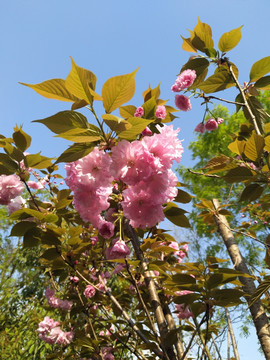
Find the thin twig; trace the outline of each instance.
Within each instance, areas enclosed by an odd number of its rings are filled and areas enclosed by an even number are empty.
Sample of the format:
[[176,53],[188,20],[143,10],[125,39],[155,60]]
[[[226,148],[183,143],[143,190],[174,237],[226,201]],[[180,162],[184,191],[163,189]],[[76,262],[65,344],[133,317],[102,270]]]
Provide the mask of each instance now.
[[189,172],[196,175],[200,175],[202,176],[214,178],[221,178],[220,176],[213,174],[206,174],[202,172],[197,172],[190,169],[187,169],[188,171]]
[[206,101],[210,101],[207,99],[213,99],[228,103],[241,106],[245,106],[245,104],[243,103],[232,101],[228,100],[213,96],[207,96],[203,95],[203,97]]

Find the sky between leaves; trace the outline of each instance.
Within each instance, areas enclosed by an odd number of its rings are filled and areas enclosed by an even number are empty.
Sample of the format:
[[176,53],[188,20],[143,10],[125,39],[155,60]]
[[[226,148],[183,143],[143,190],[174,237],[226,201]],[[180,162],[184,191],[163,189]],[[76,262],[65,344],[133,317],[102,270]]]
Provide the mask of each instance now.
[[[30,121],[44,118],[60,111],[70,109],[71,103],[47,99],[17,83],[22,82],[35,84],[53,78],[66,78],[71,68],[70,55],[78,65],[94,72],[98,78],[96,91],[100,93],[104,82],[110,77],[131,72],[140,66],[136,79],[136,93],[130,103],[138,107],[142,104],[142,93],[150,83],[153,88],[161,81],[161,98],[170,100],[168,104],[174,106],[174,95],[170,89],[181,67],[188,59],[190,54],[182,50],[181,36],[188,37],[188,29],[193,29],[197,23],[198,16],[212,27],[216,47],[220,36],[224,33],[242,25],[242,39],[238,46],[229,53],[230,60],[236,64],[240,71],[240,83],[248,80],[249,70],[254,62],[270,54],[269,39],[269,22],[270,4],[269,0],[228,0],[224,1],[208,0],[192,0],[184,2],[179,0],[114,0],[76,0],[23,0],[13,0],[1,2],[0,26],[1,38],[0,42],[1,56],[0,76],[1,80],[0,101],[1,106],[0,133],[6,136],[10,136],[15,125],[23,125],[23,129],[33,137],[31,152],[41,151],[44,156],[57,156],[68,147],[71,143],[62,139],[54,139],[52,133],[42,125]],[[192,131],[201,120],[204,112],[199,100],[192,100],[193,111],[178,113],[179,119],[174,120],[174,126],[181,128],[180,138],[184,140],[184,148],[196,136]],[[250,339],[240,350],[240,357],[246,360],[263,358],[257,352],[256,338],[251,345]],[[181,161],[186,166],[190,166],[190,154],[186,150]],[[236,93],[227,89],[221,97],[233,99]]]

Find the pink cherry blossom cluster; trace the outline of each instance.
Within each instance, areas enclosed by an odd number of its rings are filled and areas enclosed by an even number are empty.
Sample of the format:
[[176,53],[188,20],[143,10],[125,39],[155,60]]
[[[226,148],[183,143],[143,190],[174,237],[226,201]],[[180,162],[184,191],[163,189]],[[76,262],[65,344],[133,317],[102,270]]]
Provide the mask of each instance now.
[[114,360],[115,358],[113,354],[112,353],[112,348],[110,347],[103,347],[102,350],[102,356],[104,360]]
[[[160,105],[158,106],[157,107],[155,113],[156,118],[164,120],[166,118],[167,114],[166,107],[164,105]],[[143,107],[138,107],[135,112],[134,115],[134,117],[138,117],[140,118],[144,115],[144,111]]]
[[87,298],[91,298],[95,295],[96,291],[94,287],[95,286],[89,285],[87,285],[84,291],[84,296]]
[[45,292],[45,296],[49,305],[54,308],[61,308],[62,310],[69,311],[72,307],[73,303],[70,301],[66,300],[62,300],[55,297],[55,294],[53,289],[47,288]]
[[112,182],[113,178],[110,172],[110,168],[112,161],[109,155],[103,151],[101,151],[96,147],[92,152],[83,158],[72,163],[66,164],[65,168],[67,173],[66,183],[74,193],[74,205],[81,217],[86,222],[91,222],[93,226],[101,230],[105,237],[111,237],[114,228],[112,223],[110,226],[101,215],[101,212],[106,210],[109,206],[108,198],[112,191]]
[[[179,92],[185,89],[191,87],[194,82],[196,78],[196,74],[195,70],[192,70],[189,69],[185,70],[177,77],[176,81],[170,89],[174,92]],[[184,95],[178,95],[178,93],[175,97],[175,103],[176,107],[183,111],[190,111],[192,107],[189,98]]]
[[[180,319],[188,319],[189,317],[193,317],[193,314],[185,304],[176,304],[175,307],[175,311],[178,312],[177,317]],[[193,293],[193,291],[186,290],[176,291],[176,295],[180,296],[187,295]]]
[[46,316],[42,322],[40,322],[37,331],[39,334],[39,338],[50,344],[58,344],[66,346],[67,345],[72,341],[74,337],[74,333],[73,331],[65,332],[59,327],[60,323],[57,321],[55,321],[47,316]]
[[22,193],[24,189],[24,185],[23,183],[17,175],[1,175],[0,178],[0,205],[9,205],[10,202],[16,198]]
[[110,206],[108,198],[112,191],[112,181],[115,179],[124,183],[126,187],[123,191],[124,199],[121,204],[123,209],[124,216],[129,219],[132,226],[141,228],[152,227],[164,219],[163,204],[174,199],[177,194],[177,178],[171,169],[173,161],[180,161],[183,151],[183,146],[177,136],[180,129],[174,130],[172,126],[157,126],[159,134],[143,137],[141,141],[137,140],[130,142],[124,139],[112,148],[111,158],[107,153],[96,148],[89,154],[81,159],[66,165],[67,178],[65,180],[67,184],[74,193],[74,205],[83,220],[93,224],[104,238],[113,238],[114,228],[113,222],[107,222],[100,214]]
[[222,118],[218,118],[214,119],[215,118],[210,118],[204,123],[200,123],[195,127],[194,131],[204,134],[205,130],[210,131],[216,130],[221,123],[223,123],[224,120]]

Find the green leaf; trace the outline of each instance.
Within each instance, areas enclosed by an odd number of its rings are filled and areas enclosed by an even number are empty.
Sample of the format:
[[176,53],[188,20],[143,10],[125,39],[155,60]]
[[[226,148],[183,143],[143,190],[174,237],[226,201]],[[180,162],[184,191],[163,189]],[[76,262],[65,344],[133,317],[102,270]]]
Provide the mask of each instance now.
[[76,129],[71,129],[65,132],[64,132],[54,136],[56,137],[60,137],[65,139],[71,141],[78,143],[94,142],[99,140],[101,139],[101,135],[98,133],[89,129],[84,129],[74,128]]
[[178,189],[178,193],[175,199],[174,200],[174,201],[182,203],[188,203],[192,200],[192,196],[186,192],[180,189]]
[[118,136],[123,139],[131,140],[135,139],[137,135],[141,133],[150,123],[154,121],[154,120],[145,119],[143,118],[131,117],[127,119],[128,123],[132,125],[132,127],[127,130],[124,131],[119,133]]
[[269,152],[270,152],[270,135],[269,135],[265,137],[265,150]]
[[254,132],[253,132],[250,138],[247,140],[246,145],[244,151],[244,153],[247,157],[249,159],[252,161],[259,161],[263,152],[264,146],[265,144],[263,136],[259,135],[258,135]]
[[127,106],[123,106],[119,107],[119,112],[121,116],[125,119],[130,118],[128,117],[133,117],[136,110],[136,107],[132,105],[125,105]]
[[191,227],[189,221],[185,215],[184,214],[186,211],[182,209],[178,208],[179,207],[175,204],[170,202],[170,204],[169,202],[164,210],[164,213],[167,219],[169,220],[174,224],[178,226],[183,227],[189,228]]
[[9,236],[23,236],[28,230],[33,228],[36,227],[36,223],[35,222],[27,221],[21,221],[23,222],[16,223],[12,228]]
[[63,133],[74,128],[86,129],[90,128],[87,120],[85,116],[84,117],[81,113],[74,111],[61,111],[54,115],[40,120],[35,120],[32,122],[36,122],[41,123],[48,127],[51,131],[57,134]]
[[116,132],[117,134],[123,131],[130,129],[132,126],[129,122],[119,117],[109,114],[103,114],[102,117],[104,121],[109,127],[111,130]]
[[238,275],[233,274],[219,273],[213,273],[215,274],[211,274],[206,283],[206,285],[208,289],[212,289],[220,286],[221,285],[231,282],[237,279]]
[[230,170],[229,170],[225,176],[223,176],[224,180],[229,183],[239,182],[247,180],[250,180],[253,176],[252,172],[248,168],[239,166],[235,168]]
[[59,156],[55,164],[59,163],[64,162],[73,162],[81,158],[82,158],[88,154],[92,151],[95,145],[92,143],[76,143],[72,145]]
[[270,280],[268,279],[260,283],[256,290],[252,295],[249,302],[249,306],[252,306],[255,302],[259,300],[262,295],[267,292],[270,288]]
[[104,84],[102,89],[103,105],[106,111],[106,113],[110,113],[116,109],[123,104],[129,101],[133,97],[135,90],[135,75],[138,69],[135,70],[135,71],[129,74],[113,77],[107,80]]
[[256,81],[254,85],[257,88],[263,90],[270,90],[270,76],[267,76],[263,77]]
[[145,102],[142,106],[144,110],[144,118],[150,118],[150,119],[154,117],[155,115],[156,105],[156,101],[155,97],[153,97],[151,98]]
[[[269,121],[270,115],[265,111],[263,106],[255,96],[251,96],[247,98],[247,101],[249,105],[254,116],[255,116],[257,125],[261,133],[265,132],[264,131],[264,123],[268,121]],[[251,116],[249,112],[246,108],[247,107],[243,107],[243,110],[245,117],[251,122],[249,123],[253,124]]]
[[213,298],[216,300],[215,303],[218,306],[226,307],[229,306],[234,306],[234,305],[242,303],[240,299],[244,294],[242,290],[236,289],[215,289],[212,293]]
[[40,239],[42,235],[42,231],[40,228],[34,227],[29,229],[25,232],[23,239],[23,247],[26,248],[31,248],[40,245]]
[[242,25],[241,27],[237,28],[223,34],[220,39],[218,44],[219,50],[223,52],[224,53],[229,51],[235,47],[239,42],[241,38],[241,28],[244,26]]
[[12,213],[9,218],[12,220],[22,220],[26,219],[30,217],[33,217],[39,220],[43,220],[46,214],[43,213],[39,211],[33,209],[23,208]]
[[25,158],[25,163],[26,167],[30,167],[38,169],[43,169],[48,167],[52,165],[51,160],[53,159],[41,155],[38,153],[39,154],[34,154],[26,155]]
[[235,86],[235,84],[231,75],[226,68],[217,68],[214,74],[206,79],[203,83],[199,84],[198,87],[201,90],[206,94],[220,91],[230,87]]
[[252,67],[250,71],[250,82],[254,82],[256,81],[265,75],[270,72],[270,56],[267,56],[256,62],[252,65]]
[[65,85],[65,80],[61,79],[51,79],[38,84],[33,84],[19,83],[25,86],[27,86],[31,88],[39,94],[47,98],[59,100],[64,101],[69,101],[74,102],[79,100],[78,98],[68,91]]
[[173,302],[176,304],[184,304],[188,305],[191,304],[197,300],[200,299],[201,295],[199,294],[193,293],[189,293],[191,294],[182,295],[174,297]]
[[259,198],[262,195],[264,188],[258,184],[254,183],[250,184],[248,184],[243,191],[241,195],[239,200],[242,201],[246,201],[250,202],[255,200]]
[[60,255],[56,248],[54,247],[55,248],[50,248],[46,250],[45,251],[41,256],[41,258],[48,260],[53,260],[60,256]]
[[18,170],[18,164],[11,159],[9,155],[2,153],[0,153],[0,164],[2,165],[12,173],[13,173]]
[[31,144],[31,136],[30,136],[23,131],[21,127],[20,128],[16,126],[14,129],[14,132],[12,136],[16,146],[22,151],[24,152]]
[[84,101],[91,105],[94,99],[100,100],[99,94],[96,98],[94,91],[96,84],[96,76],[90,71],[80,67],[76,65],[73,59],[71,57],[72,68],[65,82],[66,87],[72,94],[76,96],[76,98]]
[[160,83],[156,88],[152,89],[150,85],[149,86],[147,90],[143,92],[142,97],[143,95],[144,102],[145,102],[153,97],[157,100],[159,98],[160,94]]

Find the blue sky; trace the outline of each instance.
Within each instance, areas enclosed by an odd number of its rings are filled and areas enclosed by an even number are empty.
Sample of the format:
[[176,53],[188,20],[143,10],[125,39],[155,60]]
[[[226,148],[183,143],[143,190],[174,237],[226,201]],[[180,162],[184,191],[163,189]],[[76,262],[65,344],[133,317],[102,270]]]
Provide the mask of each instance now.
[[[202,21],[211,25],[216,45],[222,33],[243,25],[241,42],[229,55],[231,60],[239,67],[240,73],[239,79],[241,83],[247,80],[250,68],[255,61],[269,55],[269,22],[270,0],[231,0],[221,1],[211,0],[169,1],[153,0],[120,1],[64,0],[11,0],[1,2],[0,26],[1,36],[1,65],[0,69],[1,89],[0,106],[1,104],[0,133],[9,137],[15,124],[23,125],[23,129],[31,134],[33,138],[31,152],[42,151],[43,155],[52,156],[58,155],[71,144],[61,139],[53,139],[53,134],[42,125],[30,121],[52,115],[59,111],[70,109],[70,103],[43,98],[32,90],[21,85],[17,82],[38,83],[51,78],[66,78],[71,68],[70,55],[77,64],[94,72],[98,78],[97,92],[101,93],[102,84],[110,77],[128,73],[140,67],[136,77],[136,94],[130,103],[139,107],[142,102],[141,94],[150,84],[154,88],[161,81],[161,98],[170,100],[169,104],[173,105],[173,95],[170,89],[181,67],[189,59],[189,54],[182,50],[180,34],[187,37],[188,33],[187,29],[193,29],[199,16]],[[185,139],[184,147],[195,138],[194,127],[202,120],[203,110],[199,101],[192,100],[193,110],[187,113],[179,113],[179,118],[174,121],[175,126],[181,128],[181,138]],[[256,341],[253,337],[253,345],[244,345],[248,351],[244,349],[240,351],[246,360],[259,358]],[[190,164],[190,155],[186,150],[182,161],[184,165]],[[228,91],[221,95],[232,99],[235,93]]]

